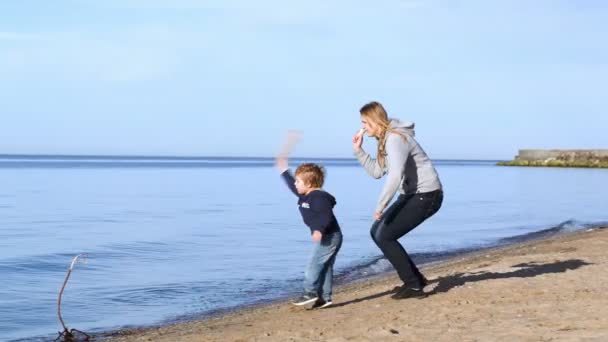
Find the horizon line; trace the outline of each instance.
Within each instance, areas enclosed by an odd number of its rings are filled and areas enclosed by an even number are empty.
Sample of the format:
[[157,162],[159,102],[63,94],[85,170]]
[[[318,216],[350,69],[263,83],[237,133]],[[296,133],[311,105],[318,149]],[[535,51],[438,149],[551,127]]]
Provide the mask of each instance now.
[[[97,159],[106,159],[110,158],[121,159],[164,159],[168,160],[191,159],[218,159],[222,158],[243,159],[275,159],[275,156],[242,156],[220,155],[201,155],[197,156],[191,155],[177,155],[173,156],[169,155],[136,155],[128,154],[124,155],[102,154],[26,154],[8,154],[0,153],[0,158],[14,159],[23,158],[33,158],[40,159],[44,158],[53,159],[59,159],[63,158],[70,159],[82,158]],[[322,159],[345,160],[356,160],[356,157],[330,157],[308,156],[292,156],[288,159]],[[501,161],[504,159],[490,159],[468,158],[430,158],[434,160],[475,161]]]

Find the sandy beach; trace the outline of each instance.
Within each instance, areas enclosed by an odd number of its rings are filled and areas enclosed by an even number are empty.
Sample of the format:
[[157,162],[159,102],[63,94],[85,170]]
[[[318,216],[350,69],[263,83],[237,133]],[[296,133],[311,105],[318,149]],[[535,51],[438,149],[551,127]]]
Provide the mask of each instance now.
[[431,282],[425,289],[429,296],[422,299],[395,300],[390,298],[390,290],[401,282],[393,275],[338,287],[335,293],[333,307],[319,310],[309,310],[286,303],[282,303],[241,310],[221,317],[166,326],[117,332],[109,340],[113,342],[142,341],[336,341],[608,341],[608,229],[598,229],[548,238],[466,255],[424,268],[425,273]]

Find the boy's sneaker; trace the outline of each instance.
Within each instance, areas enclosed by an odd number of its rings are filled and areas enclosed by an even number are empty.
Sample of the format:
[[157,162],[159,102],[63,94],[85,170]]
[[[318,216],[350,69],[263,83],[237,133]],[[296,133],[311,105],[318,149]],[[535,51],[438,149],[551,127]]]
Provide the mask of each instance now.
[[314,294],[304,294],[298,298],[294,301],[291,303],[297,306],[300,306],[305,305],[314,302],[318,299],[318,296]]
[[321,298],[318,298],[312,306],[311,309],[323,309],[331,306],[334,303],[330,300],[327,300],[327,301]]

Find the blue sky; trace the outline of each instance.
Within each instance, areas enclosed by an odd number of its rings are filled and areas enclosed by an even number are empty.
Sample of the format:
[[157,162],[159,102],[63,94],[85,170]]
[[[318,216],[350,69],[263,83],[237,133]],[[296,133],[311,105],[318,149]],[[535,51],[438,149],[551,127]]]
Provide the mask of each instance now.
[[[431,1],[417,0],[383,1],[303,1],[85,0],[59,1],[7,0],[0,2],[0,153],[272,156],[277,151],[286,128],[303,129],[304,137],[294,154],[302,156],[351,157],[351,137],[360,124],[358,108],[372,99],[383,103],[391,116],[416,122],[418,140],[433,158],[509,159],[521,148],[608,148],[608,43],[608,4],[602,1]],[[368,140],[365,148],[373,150],[373,142]]]

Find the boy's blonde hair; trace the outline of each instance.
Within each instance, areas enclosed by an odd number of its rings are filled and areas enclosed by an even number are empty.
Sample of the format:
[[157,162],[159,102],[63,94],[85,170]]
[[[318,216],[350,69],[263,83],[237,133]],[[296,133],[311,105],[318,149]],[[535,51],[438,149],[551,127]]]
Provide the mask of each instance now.
[[312,163],[304,163],[299,166],[295,171],[295,175],[298,176],[308,185],[314,188],[321,188],[324,183],[325,174],[325,170],[322,166]]

